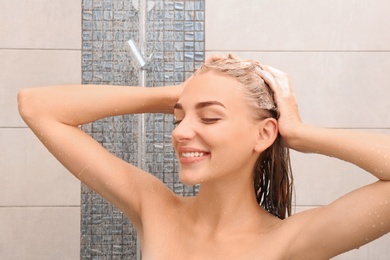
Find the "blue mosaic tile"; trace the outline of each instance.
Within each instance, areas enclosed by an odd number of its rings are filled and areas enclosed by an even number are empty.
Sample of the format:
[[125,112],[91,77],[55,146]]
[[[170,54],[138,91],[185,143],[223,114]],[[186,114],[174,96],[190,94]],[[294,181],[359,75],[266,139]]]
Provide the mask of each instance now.
[[87,11],[88,10],[92,10],[93,6],[92,2],[94,1],[90,0],[84,0],[83,2],[82,9],[83,7],[83,12]]
[[191,41],[195,40],[194,33],[195,32],[191,31],[189,32],[185,32],[185,40],[187,41]]
[[184,3],[182,2],[176,2],[174,5],[174,9],[177,10],[184,10]]
[[200,21],[204,21],[205,17],[204,14],[205,16],[204,12],[200,12],[198,11],[196,12],[195,13],[195,19],[193,20]]
[[185,9],[188,10],[195,10],[195,2],[191,1],[186,1],[185,5]]
[[198,41],[204,41],[204,32],[203,31],[201,32],[197,32],[199,31],[195,32],[195,40]]
[[[147,55],[153,54],[147,72],[147,86],[151,87],[178,84],[190,76],[194,70],[202,64],[204,57],[204,0],[163,0],[154,2],[154,8],[147,13],[146,33],[147,37],[146,50]],[[83,0],[82,29],[82,79],[84,84],[138,85],[138,72],[131,64],[131,58],[125,50],[126,41],[131,38],[138,42],[138,12],[129,0]],[[81,199],[81,248],[80,255],[81,259],[136,259],[136,234],[131,224],[121,212],[87,187],[83,185]],[[146,117],[145,134],[146,140],[144,161],[145,169],[164,181],[165,185],[179,195],[192,196],[198,191],[198,187],[187,187],[179,182],[177,160],[171,144],[171,132],[173,128],[173,115],[154,114]],[[138,116],[120,116],[101,120],[82,126],[83,130],[89,134],[111,152],[122,159],[137,165],[138,139]]]
[[200,10],[204,11],[205,9],[205,5],[204,1],[196,1],[194,2],[195,6],[195,10]]
[[94,0],[93,3],[93,8],[96,10],[101,10],[103,7],[103,1],[99,0]]
[[175,20],[178,21],[183,21],[185,19],[185,15],[184,11],[175,11]]

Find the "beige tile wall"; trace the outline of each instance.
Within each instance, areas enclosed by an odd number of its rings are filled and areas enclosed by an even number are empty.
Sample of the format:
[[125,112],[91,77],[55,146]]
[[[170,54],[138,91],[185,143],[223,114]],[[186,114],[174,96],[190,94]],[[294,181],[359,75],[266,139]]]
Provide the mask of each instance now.
[[[390,29],[390,20],[388,16],[390,2],[385,0],[367,1],[363,0],[349,1],[307,0],[298,1],[238,0],[226,0],[222,1],[206,1],[206,55],[232,53],[244,58],[251,58],[281,69],[289,73],[293,83],[302,118],[307,123],[330,127],[364,129],[369,128],[373,130],[390,134]],[[297,211],[321,205],[325,205],[349,191],[373,181],[373,177],[354,166],[337,160],[315,155],[305,155],[294,152],[292,156],[295,179]],[[334,259],[388,259],[389,255],[390,234],[370,244],[337,257]]]
[[[303,120],[310,123],[333,127],[374,128],[390,134],[389,102],[390,64],[389,44],[390,40],[389,20],[387,12],[390,8],[389,2],[384,0],[368,1],[330,1],[325,0],[283,1],[248,0],[244,2],[236,0],[206,1],[206,53],[231,52],[243,57],[256,59],[289,72],[293,80]],[[70,177],[34,137],[18,116],[16,106],[16,94],[19,88],[42,85],[79,83],[81,79],[81,23],[81,0],[64,1],[58,0],[20,0],[14,1],[0,0],[0,146],[0,193],[0,259],[57,259],[79,259],[80,194],[79,183]],[[350,165],[315,155],[304,155],[293,153],[293,158],[296,175],[297,211],[328,203],[348,191],[372,180],[370,176]],[[356,251],[346,253],[336,259],[386,259],[388,252],[389,235]]]
[[0,259],[80,259],[80,185],[48,152],[22,121],[17,112],[16,94],[20,88],[57,84],[73,84],[81,82],[81,0],[64,1],[60,0],[18,0],[14,1],[0,0],[0,148],[0,208]]

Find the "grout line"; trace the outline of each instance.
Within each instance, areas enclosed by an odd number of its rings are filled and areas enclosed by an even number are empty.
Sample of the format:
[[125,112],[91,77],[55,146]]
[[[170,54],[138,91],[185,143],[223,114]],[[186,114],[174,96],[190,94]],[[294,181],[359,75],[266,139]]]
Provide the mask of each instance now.
[[79,208],[82,206],[80,205],[30,205],[22,205],[18,206],[12,205],[10,206],[0,205],[0,209],[7,208]]
[[47,48],[0,48],[0,50],[25,50],[32,51],[30,50],[47,51],[45,50],[52,51],[79,51],[83,50],[81,48],[79,49],[63,49]]
[[390,52],[390,50],[205,50],[205,52],[240,52],[244,53],[251,52],[280,52],[282,53],[287,52],[308,53],[329,52],[329,53],[333,52],[337,53],[341,52],[352,53],[359,53],[374,52],[381,53],[386,52]]
[[[356,130],[390,130],[390,128],[388,127],[327,127],[327,128],[334,129],[339,129]],[[326,126],[324,127],[326,128]]]
[[0,129],[27,129],[30,127],[24,126],[0,126]]

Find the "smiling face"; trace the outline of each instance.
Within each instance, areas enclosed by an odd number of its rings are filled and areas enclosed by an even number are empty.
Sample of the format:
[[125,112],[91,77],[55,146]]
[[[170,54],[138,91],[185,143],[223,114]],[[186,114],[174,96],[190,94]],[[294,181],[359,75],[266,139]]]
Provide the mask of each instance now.
[[180,180],[187,185],[191,185],[229,178],[234,178],[246,176],[252,178],[253,166],[260,153],[254,149],[258,141],[260,121],[254,119],[247,100],[242,92],[242,85],[232,77],[224,76],[211,71],[195,75],[186,87],[175,108],[175,114],[177,125],[172,134],[172,140],[180,165]]

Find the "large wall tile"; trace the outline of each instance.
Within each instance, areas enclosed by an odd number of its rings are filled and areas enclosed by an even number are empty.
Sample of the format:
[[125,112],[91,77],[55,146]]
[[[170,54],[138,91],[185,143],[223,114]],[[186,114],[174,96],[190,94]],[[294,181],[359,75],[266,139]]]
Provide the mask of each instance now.
[[0,3],[1,16],[0,14],[0,48],[28,48],[51,49],[81,49],[81,0],[64,1],[62,0],[16,0],[12,1],[2,0]]
[[[340,197],[353,190],[374,182],[378,179],[355,165],[330,157],[317,154],[310,154],[300,153],[293,150],[292,149],[291,154],[292,170],[294,175],[294,179],[296,196],[296,204],[299,206],[312,206],[327,205]],[[371,130],[369,131],[390,135],[390,129],[386,130]],[[359,132],[364,130],[355,130]]]
[[81,83],[81,51],[61,50],[0,50],[0,105],[0,127],[21,126],[25,126],[17,111],[17,102],[16,98],[18,90],[22,88],[46,85],[71,84]]
[[80,208],[65,207],[45,208],[38,207],[32,208],[27,207],[19,208],[0,208],[0,259],[35,260],[53,260],[51,259],[71,260],[80,259]]
[[279,50],[301,50],[305,51],[314,50],[388,50],[390,38],[390,22],[388,18],[390,7],[390,1],[368,1],[364,0],[352,1],[307,0],[291,1],[248,0],[244,1],[236,0],[226,0],[222,1],[206,1],[206,50],[211,51],[239,50],[243,51],[260,50],[266,51]]
[[325,205],[330,203],[351,191],[355,189],[366,185],[375,182],[376,179],[356,166],[333,158],[315,154],[304,154],[293,151],[291,153],[292,168],[294,176],[296,197],[296,204],[302,206],[302,205],[313,206]]
[[80,182],[64,168],[46,149],[38,140],[28,128],[0,128],[0,161],[1,168],[0,175],[0,206],[80,206]]
[[[301,115],[304,121],[308,123],[330,127],[361,128],[390,128],[390,82],[390,52],[289,52],[230,52],[240,57],[257,60],[285,71],[290,75],[298,103]],[[207,56],[214,54],[222,54],[222,52],[207,52]]]

